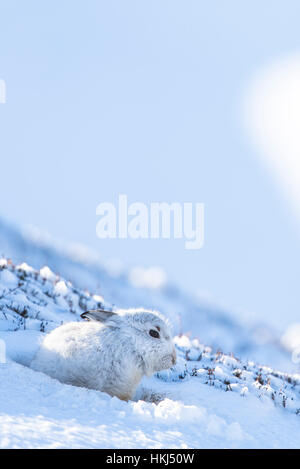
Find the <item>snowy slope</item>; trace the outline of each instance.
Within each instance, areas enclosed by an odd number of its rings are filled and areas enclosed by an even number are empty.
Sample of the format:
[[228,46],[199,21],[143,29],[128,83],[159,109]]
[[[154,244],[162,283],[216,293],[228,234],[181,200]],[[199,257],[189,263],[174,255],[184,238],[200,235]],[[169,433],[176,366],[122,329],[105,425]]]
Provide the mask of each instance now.
[[[173,448],[299,448],[299,417],[274,406],[272,402],[265,401],[251,394],[243,398],[237,393],[220,391],[195,380],[166,384],[164,389],[172,394],[172,398],[167,398],[157,404],[141,401],[125,403],[100,392],[64,385],[46,376],[14,363],[9,363],[0,366],[0,447],[7,448]],[[153,379],[153,389],[156,384]]]
[[81,290],[44,267],[39,271],[33,269],[26,264],[16,266],[6,259],[0,259],[0,338],[6,345],[6,363],[0,363],[0,447],[105,448],[125,448],[140,447],[163,448],[225,448],[237,447],[246,448],[282,447],[289,448],[299,447],[300,411],[300,375],[281,373],[269,367],[258,366],[253,362],[247,362],[221,352],[214,353],[211,348],[203,345],[196,339],[191,340],[185,335],[175,336],[178,355],[178,361],[174,368],[144,379],[139,387],[134,401],[127,403],[99,392],[62,384],[41,373],[34,372],[28,366],[38,346],[41,335],[66,321],[81,320],[79,314],[87,308],[111,307],[102,297]]
[[[158,309],[170,318],[174,326],[174,330],[177,334],[181,332],[190,333],[201,341],[225,352],[232,352],[245,359],[250,359],[289,371],[297,371],[298,367],[291,360],[290,350],[283,346],[280,340],[280,333],[271,329],[264,324],[259,325],[248,322],[238,314],[233,314],[217,306],[192,297],[176,286],[164,281],[160,271],[141,269],[132,269],[128,271],[112,269],[111,265],[105,266],[97,253],[93,252],[86,247],[75,244],[66,244],[53,239],[48,235],[43,234],[37,229],[22,231],[0,219],[0,254],[10,257],[14,263],[21,263],[26,262],[35,268],[39,269],[45,265],[49,266],[52,270],[72,282],[76,287],[96,293],[104,297],[106,301],[119,307],[141,307]],[[137,277],[139,281],[141,286],[137,286]]]

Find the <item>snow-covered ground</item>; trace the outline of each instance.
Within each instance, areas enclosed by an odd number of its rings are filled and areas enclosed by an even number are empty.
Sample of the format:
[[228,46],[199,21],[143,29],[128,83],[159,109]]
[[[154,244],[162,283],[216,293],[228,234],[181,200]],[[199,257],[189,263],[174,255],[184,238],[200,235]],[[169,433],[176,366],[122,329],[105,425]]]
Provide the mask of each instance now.
[[[99,255],[85,246],[74,243],[64,243],[55,239],[35,228],[22,230],[0,219],[0,255],[11,258],[16,264],[26,262],[37,270],[47,265],[52,271],[70,281],[78,288],[89,291],[104,297],[106,301],[119,307],[141,307],[157,309],[169,317],[174,326],[174,333],[190,333],[204,343],[228,353],[233,353],[245,360],[249,359],[291,372],[299,372],[299,365],[292,362],[292,352],[289,340],[281,340],[284,331],[277,331],[262,322],[258,324],[239,311],[230,311],[218,305],[195,297],[168,281],[160,269],[135,267],[127,270],[117,261],[104,263]],[[298,334],[299,344],[300,346],[300,334]]]
[[195,378],[176,382],[165,383],[156,378],[151,379],[147,386],[158,392],[170,395],[157,404],[143,401],[125,403],[100,392],[64,385],[44,375],[12,362],[0,366],[0,446],[4,448],[46,448],[224,448],[299,448],[299,417],[275,406],[271,400],[260,398],[251,393],[243,397],[239,393],[221,391],[205,384]]
[[[106,289],[97,288],[96,294],[80,288],[74,279],[72,283],[53,272],[47,267],[36,270],[24,263],[17,265],[3,257],[0,261],[0,341],[0,420],[0,447],[104,448],[299,448],[300,414],[300,374],[287,374],[285,367],[282,373],[269,366],[258,365],[252,360],[241,359],[239,353],[227,354],[202,344],[197,338],[202,324],[208,329],[210,313],[213,327],[219,324],[219,334],[229,332],[231,344],[243,351],[241,340],[248,334],[246,325],[236,323],[233,318],[209,310],[205,313],[190,300],[182,311],[182,332],[176,325],[176,315],[171,306],[178,301],[183,308],[185,295],[178,291],[159,290],[135,289],[123,277],[111,288],[111,294],[117,285],[124,283],[119,293],[117,306],[127,306],[131,296],[132,306],[137,306],[137,300],[142,301],[145,292],[145,302],[153,298],[165,305],[164,312],[175,325],[175,340],[178,356],[177,364],[171,369],[142,380],[134,400],[127,403],[100,392],[63,384],[28,367],[42,336],[65,321],[78,321],[83,310],[100,307],[113,308],[111,297],[106,298],[110,278],[107,273]],[[251,334],[245,344],[248,355],[254,349]],[[93,268],[82,266],[82,277]],[[277,356],[285,356],[276,344]],[[240,336],[234,342],[234,336],[241,327]],[[80,265],[78,261],[77,274],[79,278]],[[122,305],[122,294],[126,300]],[[4,343],[7,351],[4,357]],[[59,260],[59,253],[54,254]],[[193,334],[184,333],[192,330]]]

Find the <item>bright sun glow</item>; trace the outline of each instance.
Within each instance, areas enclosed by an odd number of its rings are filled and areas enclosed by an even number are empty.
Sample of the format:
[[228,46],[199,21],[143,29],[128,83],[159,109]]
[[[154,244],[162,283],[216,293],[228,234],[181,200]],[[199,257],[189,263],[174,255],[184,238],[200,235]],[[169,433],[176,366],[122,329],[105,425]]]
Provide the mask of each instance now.
[[300,52],[272,63],[258,72],[252,81],[247,91],[246,102],[246,122],[248,130],[267,166],[271,171],[284,191],[292,208],[300,219]]

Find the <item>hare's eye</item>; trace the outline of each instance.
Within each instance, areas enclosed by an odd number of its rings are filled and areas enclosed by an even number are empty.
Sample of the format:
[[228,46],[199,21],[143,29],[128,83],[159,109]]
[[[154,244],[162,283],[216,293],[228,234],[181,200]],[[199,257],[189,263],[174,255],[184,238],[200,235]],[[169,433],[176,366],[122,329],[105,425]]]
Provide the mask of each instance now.
[[153,338],[158,338],[160,337],[159,333],[155,330],[151,329],[149,332],[150,336],[155,337]]

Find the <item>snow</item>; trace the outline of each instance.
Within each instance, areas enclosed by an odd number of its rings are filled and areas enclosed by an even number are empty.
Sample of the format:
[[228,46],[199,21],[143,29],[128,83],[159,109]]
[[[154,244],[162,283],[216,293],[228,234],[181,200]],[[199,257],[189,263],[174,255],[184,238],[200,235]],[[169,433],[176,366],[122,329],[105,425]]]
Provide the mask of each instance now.
[[[0,396],[1,400],[0,415],[0,448],[178,448],[233,448],[298,447],[299,418],[254,397],[242,398],[234,393],[225,393],[199,383],[188,381],[176,385],[176,390],[172,385],[170,391],[178,397],[166,398],[157,404],[140,400],[127,403],[99,392],[62,384],[42,374],[8,360],[5,365],[0,365]],[[158,387],[160,391],[168,392],[168,385]],[[155,387],[155,378],[151,382]]]
[[[6,257],[0,259],[0,448],[295,448],[299,447],[300,411],[300,383],[299,364],[292,362],[291,355],[298,343],[298,325],[293,325],[283,338],[271,329],[265,341],[257,340],[261,326],[236,321],[230,313],[212,305],[202,304],[165,280],[161,285],[153,283],[153,273],[140,286],[129,280],[130,275],[123,269],[111,275],[90,252],[82,247],[74,259],[62,244],[55,244],[51,237],[41,238],[38,231],[34,233],[38,244],[21,237],[18,231],[5,227],[0,232],[0,241],[17,265]],[[64,322],[81,320],[80,314],[87,309],[139,307],[150,307],[162,311],[173,325],[178,359],[176,364],[172,369],[159,372],[151,378],[143,378],[133,401],[125,402],[101,392],[63,384],[43,374],[31,370],[29,366],[43,336]]]
[[56,278],[55,274],[50,270],[48,266],[44,266],[44,267],[40,269],[40,273],[41,277],[47,280],[55,280]]
[[25,271],[26,272],[33,272],[34,269],[25,262],[24,262],[21,264],[16,266],[16,269]]
[[[143,273],[147,272],[148,280],[145,284],[145,275],[141,276],[143,282],[138,287],[130,281],[132,270],[127,271],[120,261],[102,262],[99,253],[77,244],[65,243],[36,228],[31,227],[30,230],[22,231],[0,219],[0,239],[1,253],[15,262],[21,264],[25,262],[38,270],[42,269],[42,277],[47,277],[46,265],[52,272],[48,280],[60,281],[62,277],[81,290],[103,298],[107,304],[117,305],[122,308],[141,307],[160,310],[169,318],[173,325],[175,334],[183,332],[204,343],[228,353],[233,353],[245,359],[249,359],[291,372],[299,372],[299,364],[292,361],[291,351],[281,341],[282,331],[273,330],[268,324],[257,324],[245,319],[245,315],[230,311],[206,299],[195,297],[169,282],[160,272],[153,276],[153,268],[142,267]],[[61,308],[65,307],[66,301],[61,301]]]
[[65,282],[64,281],[60,281],[55,285],[54,292],[60,295],[67,295],[69,292],[68,288]]

